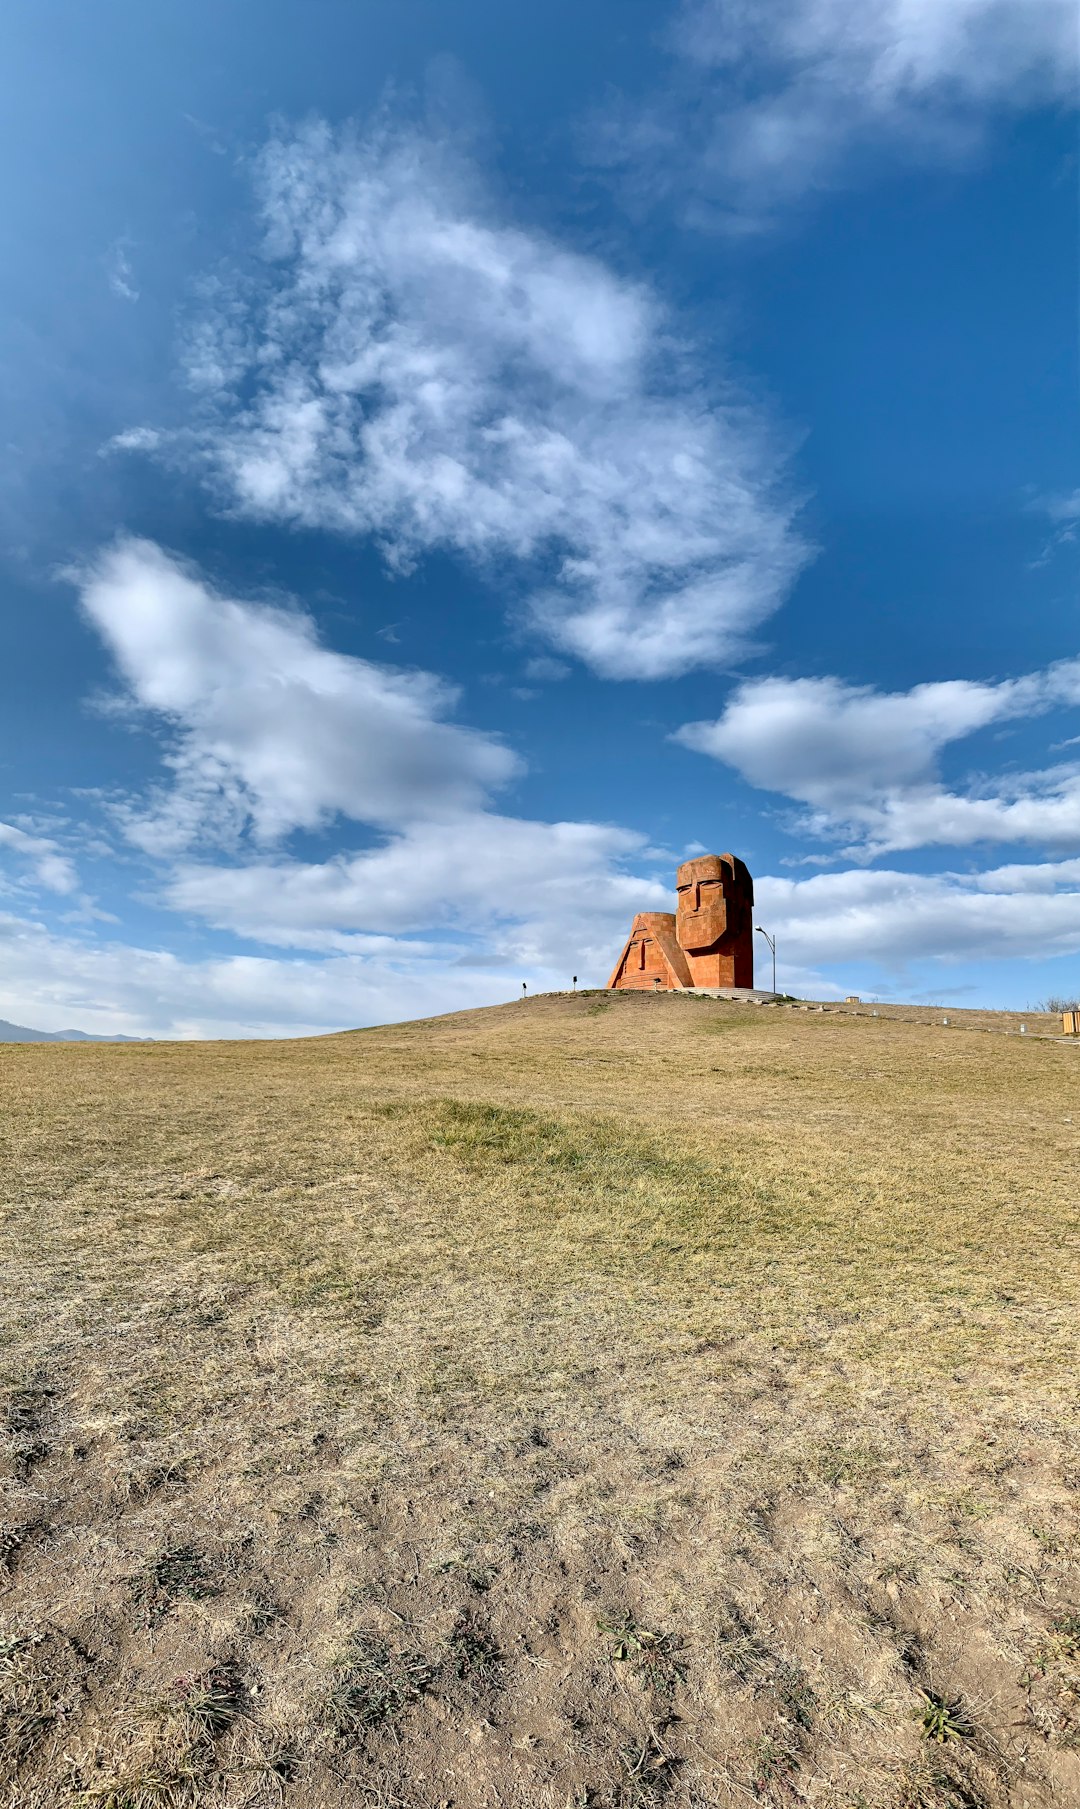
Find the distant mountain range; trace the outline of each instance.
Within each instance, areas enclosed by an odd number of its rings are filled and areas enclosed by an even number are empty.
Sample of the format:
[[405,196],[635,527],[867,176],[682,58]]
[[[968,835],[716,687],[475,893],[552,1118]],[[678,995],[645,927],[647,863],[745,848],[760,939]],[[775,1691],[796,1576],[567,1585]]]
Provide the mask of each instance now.
[[134,1042],[154,1040],[120,1035],[110,1036],[96,1035],[76,1029],[67,1029],[54,1032],[48,1032],[16,1025],[0,1019],[0,1042]]

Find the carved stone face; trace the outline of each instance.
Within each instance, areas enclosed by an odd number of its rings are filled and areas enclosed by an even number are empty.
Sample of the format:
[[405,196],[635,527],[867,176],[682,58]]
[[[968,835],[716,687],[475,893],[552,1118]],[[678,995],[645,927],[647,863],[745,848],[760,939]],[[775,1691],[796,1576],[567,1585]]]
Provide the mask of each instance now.
[[679,866],[677,874],[677,931],[679,944],[686,950],[701,950],[711,947],[725,935],[729,927],[727,891],[731,884],[732,875],[718,856],[703,856]]

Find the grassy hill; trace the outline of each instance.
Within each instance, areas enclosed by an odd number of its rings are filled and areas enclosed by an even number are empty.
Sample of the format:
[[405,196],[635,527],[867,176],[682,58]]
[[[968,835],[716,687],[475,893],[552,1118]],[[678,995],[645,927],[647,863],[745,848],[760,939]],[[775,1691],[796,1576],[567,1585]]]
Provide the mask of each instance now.
[[133,1809],[185,1804],[563,1809],[801,1803],[860,1809],[975,1809],[1080,1802],[1079,1050],[1061,1043],[904,1020],[594,993],[289,1044],[14,1045],[0,1050],[0,1427],[0,1802]]

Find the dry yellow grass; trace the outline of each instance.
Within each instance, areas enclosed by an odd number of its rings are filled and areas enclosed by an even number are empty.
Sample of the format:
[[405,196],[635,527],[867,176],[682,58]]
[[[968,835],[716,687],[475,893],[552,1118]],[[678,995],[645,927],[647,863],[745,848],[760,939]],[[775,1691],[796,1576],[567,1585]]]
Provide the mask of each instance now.
[[0,1532],[0,1803],[146,1809],[182,1804],[471,1806],[846,1805],[848,1809],[990,1809],[1080,1802],[1080,1415],[1077,1408],[1079,1050],[1057,1042],[967,1034],[924,1024],[628,995],[579,995],[302,1043],[2,1047],[0,1409],[5,1427]]

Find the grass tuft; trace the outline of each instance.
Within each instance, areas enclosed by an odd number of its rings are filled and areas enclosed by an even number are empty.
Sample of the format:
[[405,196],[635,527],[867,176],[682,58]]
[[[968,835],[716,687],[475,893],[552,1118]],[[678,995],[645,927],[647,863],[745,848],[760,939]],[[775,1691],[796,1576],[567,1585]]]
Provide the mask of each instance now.
[[130,1593],[151,1624],[156,1624],[169,1614],[177,1602],[182,1600],[201,1601],[210,1599],[219,1593],[219,1587],[213,1577],[207,1556],[190,1545],[176,1545],[167,1547],[148,1563],[146,1567],[129,1580]]
[[325,1721],[336,1737],[344,1743],[354,1743],[370,1730],[385,1725],[396,1726],[406,1709],[424,1695],[436,1674],[436,1667],[421,1654],[406,1650],[393,1651],[383,1639],[370,1632],[356,1631],[336,1663],[334,1679],[326,1699]]

